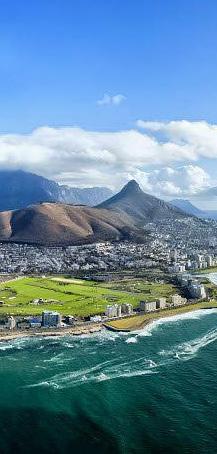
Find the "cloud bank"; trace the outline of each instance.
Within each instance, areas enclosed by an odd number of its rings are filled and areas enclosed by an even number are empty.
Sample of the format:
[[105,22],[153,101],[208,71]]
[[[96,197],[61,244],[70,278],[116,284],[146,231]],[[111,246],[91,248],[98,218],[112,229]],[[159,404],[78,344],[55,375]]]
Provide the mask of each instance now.
[[[168,123],[160,122],[146,122],[139,120],[135,129],[115,132],[103,132],[89,131],[76,127],[60,128],[42,127],[35,130],[30,134],[0,135],[0,168],[11,169],[19,168],[46,176],[62,183],[81,186],[106,185],[116,190],[131,178],[137,179],[146,190],[161,195],[180,195],[190,193],[194,194],[202,188],[209,187],[211,183],[209,175],[196,163],[201,158],[217,158],[217,125],[211,125],[205,122],[172,121]],[[150,173],[146,169],[151,166],[155,169]]]
[[186,165],[179,167],[175,168],[167,167],[159,169],[153,170],[153,171],[140,176],[138,174],[138,179],[143,186],[144,190],[145,190],[159,196],[174,197],[180,197],[194,195],[201,191],[203,189],[209,188],[211,184],[211,179],[207,172],[204,171],[201,167],[193,165]]

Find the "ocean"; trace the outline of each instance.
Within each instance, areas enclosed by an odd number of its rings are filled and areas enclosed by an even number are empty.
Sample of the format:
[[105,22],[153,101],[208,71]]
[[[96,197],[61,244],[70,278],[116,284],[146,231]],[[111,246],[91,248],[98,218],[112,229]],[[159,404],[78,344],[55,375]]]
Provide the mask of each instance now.
[[202,454],[217,453],[217,309],[199,311],[154,322],[141,331],[130,333],[114,333],[107,331],[88,336],[39,339],[29,338],[0,343],[0,453],[9,454],[42,453],[113,453],[198,453]]

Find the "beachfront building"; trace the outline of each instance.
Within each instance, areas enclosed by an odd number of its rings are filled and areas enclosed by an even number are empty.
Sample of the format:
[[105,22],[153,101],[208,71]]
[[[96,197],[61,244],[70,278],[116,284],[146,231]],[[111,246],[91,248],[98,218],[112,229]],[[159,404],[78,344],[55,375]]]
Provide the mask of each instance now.
[[14,317],[13,316],[9,316],[7,320],[7,328],[10,330],[14,329],[16,326],[16,321]]
[[108,318],[119,317],[121,316],[121,305],[115,304],[113,305],[107,305],[106,309],[105,314]]
[[132,304],[128,303],[123,303],[121,306],[122,315],[123,314],[131,315],[133,311],[133,307]]
[[45,327],[57,327],[61,326],[61,316],[58,312],[52,311],[43,311],[42,314],[42,326]]
[[102,321],[102,317],[99,315],[93,315],[95,316],[91,316],[90,319],[91,322],[98,323]]
[[205,288],[203,284],[199,284],[198,282],[192,282],[189,286],[188,288],[190,296],[193,298],[204,299],[206,298],[206,292]]
[[156,306],[156,301],[140,301],[140,309],[145,312],[150,312],[155,311],[157,307]]
[[162,297],[156,300],[156,308],[159,309],[163,309],[167,306],[166,299],[167,298]]
[[171,296],[171,304],[173,307],[180,306],[186,304],[187,300],[187,299],[182,297],[182,296],[178,294],[175,294]]
[[15,328],[16,326],[16,321],[14,317],[13,316],[10,316],[6,317],[0,320],[0,329],[2,330],[7,329],[11,330]]

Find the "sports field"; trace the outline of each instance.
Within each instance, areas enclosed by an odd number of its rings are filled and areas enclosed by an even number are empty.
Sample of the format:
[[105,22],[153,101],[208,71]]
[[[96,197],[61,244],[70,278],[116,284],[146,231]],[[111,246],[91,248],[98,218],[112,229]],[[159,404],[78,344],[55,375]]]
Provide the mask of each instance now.
[[[151,300],[163,296],[168,296],[176,292],[176,288],[170,284],[146,283],[141,280],[133,280],[116,282],[107,284],[74,279],[60,278],[34,278],[26,277],[24,278],[7,282],[0,285],[0,314],[23,315],[34,315],[41,314],[43,310],[56,310],[62,314],[78,316],[86,316],[105,312],[106,305],[116,303],[120,304],[124,302],[132,303],[135,308],[141,299]],[[35,304],[32,300],[40,298],[45,301],[41,304]]]

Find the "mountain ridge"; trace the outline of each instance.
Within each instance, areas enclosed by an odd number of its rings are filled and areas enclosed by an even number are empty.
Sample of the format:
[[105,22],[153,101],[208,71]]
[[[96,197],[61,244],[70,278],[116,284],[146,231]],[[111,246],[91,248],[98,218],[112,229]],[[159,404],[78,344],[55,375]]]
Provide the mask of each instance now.
[[169,220],[174,221],[191,217],[179,209],[155,197],[143,192],[139,185],[135,181],[131,181],[124,186],[120,192],[103,203],[95,207],[77,206],[61,203],[52,203],[48,202],[33,205],[27,208],[11,211],[0,212],[0,241],[29,243],[30,244],[57,245],[68,245],[85,244],[100,241],[119,241],[125,239],[145,241],[148,234],[145,230],[145,226],[150,222],[158,223],[159,221],[165,223]]
[[5,211],[25,208],[33,204],[43,202],[57,202],[77,204],[82,204],[92,206],[97,204],[111,196],[113,192],[109,189],[104,187],[100,188],[96,187],[90,188],[75,188],[60,184],[36,174],[19,170],[12,171],[6,170],[0,170],[0,211]]
[[118,212],[124,212],[133,218],[136,224],[151,222],[155,220],[173,218],[177,217],[190,216],[182,210],[152,195],[143,192],[139,185],[135,180],[131,180],[125,185],[119,193],[115,195],[103,202],[96,207],[100,208],[104,208],[110,210],[114,210]]
[[198,208],[188,200],[186,199],[174,199],[169,202],[173,205],[181,209],[187,213],[191,215],[197,216],[199,218],[204,219],[208,219],[217,220],[217,210],[202,210]]

